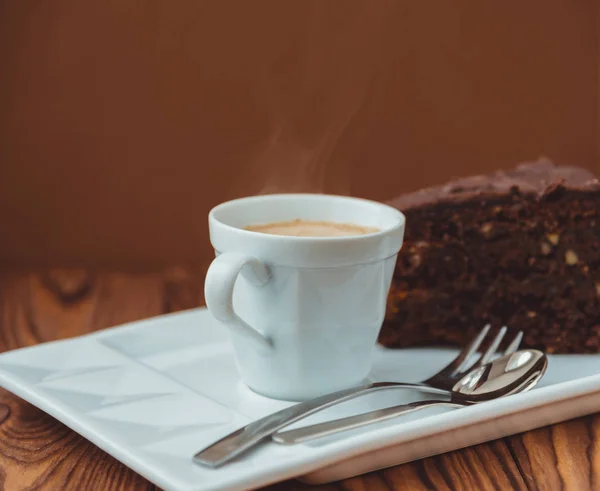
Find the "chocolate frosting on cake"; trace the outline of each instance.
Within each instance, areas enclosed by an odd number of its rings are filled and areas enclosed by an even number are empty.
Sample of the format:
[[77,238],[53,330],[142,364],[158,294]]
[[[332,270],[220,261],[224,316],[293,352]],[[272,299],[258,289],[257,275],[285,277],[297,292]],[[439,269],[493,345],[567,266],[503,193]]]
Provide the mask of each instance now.
[[514,190],[524,194],[534,194],[542,197],[552,190],[562,186],[571,190],[586,192],[600,190],[600,181],[592,172],[579,167],[559,166],[544,157],[534,162],[523,163],[510,170],[500,170],[490,174],[472,176],[456,179],[446,184],[427,188],[395,198],[390,203],[393,207],[403,210],[444,201],[457,202],[466,201],[478,196],[502,196]]

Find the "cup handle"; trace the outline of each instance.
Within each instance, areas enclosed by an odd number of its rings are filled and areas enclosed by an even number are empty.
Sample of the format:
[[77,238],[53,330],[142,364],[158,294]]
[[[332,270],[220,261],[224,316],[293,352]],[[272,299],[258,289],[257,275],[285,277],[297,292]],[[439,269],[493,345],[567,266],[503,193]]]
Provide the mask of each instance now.
[[247,323],[237,315],[233,308],[233,293],[235,283],[243,267],[248,266],[251,281],[258,286],[266,283],[270,279],[267,267],[256,258],[235,252],[225,252],[217,256],[210,265],[205,280],[205,301],[209,310],[214,317],[226,325],[229,329],[237,334],[245,337],[260,349],[272,349],[272,341]]

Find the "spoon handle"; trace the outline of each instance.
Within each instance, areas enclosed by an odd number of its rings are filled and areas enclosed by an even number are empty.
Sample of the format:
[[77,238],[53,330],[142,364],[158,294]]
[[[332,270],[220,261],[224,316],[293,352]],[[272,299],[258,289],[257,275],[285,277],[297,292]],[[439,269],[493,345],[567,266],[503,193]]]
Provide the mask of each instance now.
[[272,440],[278,443],[285,444],[291,444],[300,443],[364,426],[378,422],[384,421],[424,408],[436,406],[464,407],[469,404],[459,402],[435,400],[425,400],[385,408],[354,416],[342,418],[318,424],[306,426],[297,429],[279,432],[272,435]]
[[194,457],[194,462],[215,468],[224,464],[268,438],[282,428],[319,411],[368,393],[375,391],[393,389],[415,389],[431,393],[448,394],[448,391],[421,384],[386,382],[377,382],[339,391],[291,406],[253,422],[229,434],[197,453]]

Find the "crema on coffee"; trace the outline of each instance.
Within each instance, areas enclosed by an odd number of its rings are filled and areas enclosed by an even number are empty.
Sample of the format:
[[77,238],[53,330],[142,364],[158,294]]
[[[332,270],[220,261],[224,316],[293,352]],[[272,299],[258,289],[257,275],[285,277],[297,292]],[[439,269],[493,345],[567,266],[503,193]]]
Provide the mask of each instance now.
[[314,221],[297,219],[295,220],[247,226],[246,230],[268,234],[279,235],[305,237],[335,237],[363,235],[378,232],[379,228],[346,223],[341,223],[326,221]]

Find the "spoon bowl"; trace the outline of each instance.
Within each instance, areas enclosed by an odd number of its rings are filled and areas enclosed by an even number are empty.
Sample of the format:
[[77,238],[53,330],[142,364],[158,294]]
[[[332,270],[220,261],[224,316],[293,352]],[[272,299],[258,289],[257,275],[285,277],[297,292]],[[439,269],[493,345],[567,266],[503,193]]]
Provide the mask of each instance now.
[[540,351],[531,349],[518,351],[514,353],[500,357],[495,360],[469,372],[454,385],[451,392],[452,399],[463,400],[464,402],[475,403],[529,390],[534,387],[543,376],[547,368],[548,360],[545,354]]

